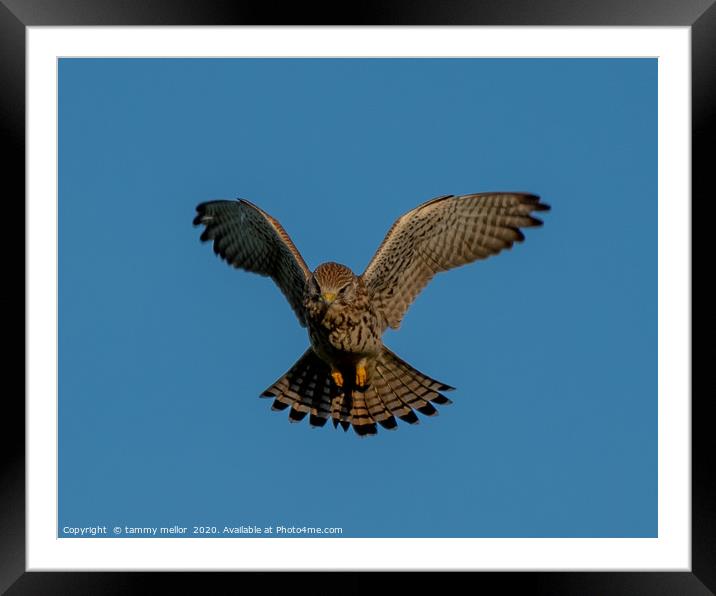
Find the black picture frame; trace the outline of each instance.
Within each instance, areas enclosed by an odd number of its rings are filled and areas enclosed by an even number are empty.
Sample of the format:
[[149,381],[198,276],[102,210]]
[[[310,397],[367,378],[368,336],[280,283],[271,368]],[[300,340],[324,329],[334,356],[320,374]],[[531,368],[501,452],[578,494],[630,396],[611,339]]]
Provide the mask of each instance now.
[[[0,119],[7,151],[5,161],[6,203],[25,193],[25,28],[30,26],[187,25],[383,25],[690,26],[692,35],[692,203],[708,201],[712,186],[706,175],[713,168],[707,143],[712,144],[716,103],[716,0],[449,0],[441,3],[428,0],[378,0],[322,6],[286,2],[280,10],[271,2],[184,0],[145,0],[141,3],[106,0],[0,0],[0,76],[2,83]],[[286,573],[244,572],[239,580],[230,573],[124,572],[25,572],[25,478],[24,403],[18,391],[6,389],[3,409],[6,429],[13,426],[17,434],[2,433],[7,439],[0,490],[0,591],[9,594],[120,594],[165,593],[178,589],[211,593],[232,593],[246,587],[246,580],[259,582],[271,590],[294,587],[303,580],[319,593],[358,593],[379,588],[392,578],[385,573],[351,572],[317,577],[316,573]],[[475,573],[468,579],[474,591],[498,586],[500,591],[543,594],[601,594],[699,595],[716,593],[716,479],[709,454],[716,452],[707,405],[708,396],[692,393],[692,572],[583,572]],[[444,587],[443,581],[465,580],[439,574],[399,575],[401,585],[416,579],[425,589]],[[228,580],[223,590],[217,584]]]

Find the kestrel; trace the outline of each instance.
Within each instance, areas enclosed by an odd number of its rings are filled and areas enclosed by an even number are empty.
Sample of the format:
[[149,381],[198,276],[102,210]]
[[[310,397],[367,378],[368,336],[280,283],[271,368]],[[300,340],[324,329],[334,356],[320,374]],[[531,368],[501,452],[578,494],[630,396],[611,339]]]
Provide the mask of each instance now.
[[279,221],[244,199],[211,201],[198,204],[194,225],[205,225],[201,241],[213,241],[213,250],[232,266],[272,278],[282,291],[303,327],[307,327],[310,346],[296,363],[261,395],[274,399],[272,410],[289,410],[289,420],[296,423],[308,415],[311,426],[323,426],[329,418],[346,431],[351,426],[359,436],[377,434],[376,423],[389,430],[397,427],[396,417],[412,425],[420,421],[414,411],[427,416],[438,414],[433,404],[444,405],[452,402],[440,392],[454,389],[416,370],[383,345],[382,336],[388,327],[397,329],[411,303],[435,274],[494,255],[525,239],[520,229],[543,224],[531,213],[550,209],[534,194],[501,192],[438,197],[422,204],[396,220],[362,275],[357,276],[347,266],[332,262],[321,263],[312,273]]

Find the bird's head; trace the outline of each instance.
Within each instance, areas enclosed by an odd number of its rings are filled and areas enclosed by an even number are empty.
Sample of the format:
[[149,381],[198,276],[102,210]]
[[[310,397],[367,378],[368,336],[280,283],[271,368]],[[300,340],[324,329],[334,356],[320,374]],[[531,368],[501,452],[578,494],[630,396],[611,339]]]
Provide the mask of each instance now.
[[322,304],[328,307],[334,304],[348,304],[354,299],[358,284],[358,279],[348,267],[334,262],[327,262],[318,266],[309,279],[308,288],[309,298],[315,303]]

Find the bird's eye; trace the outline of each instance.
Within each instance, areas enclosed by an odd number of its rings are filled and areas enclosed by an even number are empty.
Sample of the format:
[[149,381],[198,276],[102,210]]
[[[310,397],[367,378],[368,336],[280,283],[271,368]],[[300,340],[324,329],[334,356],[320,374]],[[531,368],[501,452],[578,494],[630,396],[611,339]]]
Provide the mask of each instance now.
[[341,295],[345,294],[346,289],[347,291],[348,286],[343,286],[339,291],[339,295]]

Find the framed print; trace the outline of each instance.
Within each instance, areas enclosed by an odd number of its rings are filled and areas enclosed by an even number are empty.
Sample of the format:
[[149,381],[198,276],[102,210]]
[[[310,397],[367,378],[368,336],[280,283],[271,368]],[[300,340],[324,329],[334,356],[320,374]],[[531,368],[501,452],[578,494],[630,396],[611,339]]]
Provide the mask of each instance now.
[[[711,439],[691,388],[690,194],[703,186],[704,156],[688,139],[708,138],[715,12],[707,1],[676,18],[667,5],[638,12],[549,17],[549,2],[526,23],[509,19],[516,6],[447,12],[375,11],[356,27],[285,15],[291,22],[205,8],[170,12],[159,2],[146,15],[95,4],[82,14],[33,2],[5,7],[7,128],[17,148],[12,173],[26,193],[27,323],[25,477],[20,449],[8,469],[8,526],[3,587],[16,594],[46,591],[150,590],[146,571],[346,571],[353,591],[364,589],[376,571],[490,571],[475,580],[557,593],[706,593],[713,588],[713,485],[707,459]],[[350,313],[363,291],[372,303],[343,339],[321,334],[330,313]],[[386,330],[384,348],[366,348],[346,365],[329,351]],[[183,575],[177,581],[204,583],[209,576]],[[323,401],[304,401],[325,385]]]

